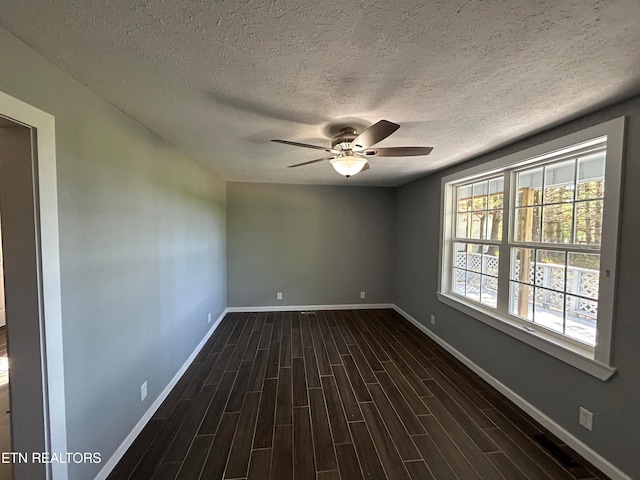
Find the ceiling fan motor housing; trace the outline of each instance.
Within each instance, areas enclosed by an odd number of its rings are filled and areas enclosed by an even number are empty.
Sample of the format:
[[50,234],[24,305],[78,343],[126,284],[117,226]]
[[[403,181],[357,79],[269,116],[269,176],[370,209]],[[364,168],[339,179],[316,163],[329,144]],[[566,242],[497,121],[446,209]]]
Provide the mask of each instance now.
[[341,128],[341,132],[332,139],[332,148],[338,150],[344,151],[352,149],[352,143],[358,135],[356,129],[351,127]]

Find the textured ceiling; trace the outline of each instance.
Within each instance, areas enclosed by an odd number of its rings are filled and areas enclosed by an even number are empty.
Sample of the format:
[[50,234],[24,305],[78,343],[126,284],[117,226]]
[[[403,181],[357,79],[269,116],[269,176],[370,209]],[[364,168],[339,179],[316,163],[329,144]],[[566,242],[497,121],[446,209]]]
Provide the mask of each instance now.
[[[640,0],[508,0],[504,1],[396,0],[315,1],[275,0],[150,0],[130,2],[102,0],[0,0],[0,24],[66,71],[188,155],[232,181],[395,186],[600,106],[640,92]],[[326,162],[289,170],[285,166],[321,157],[316,151],[270,143],[269,139],[278,138],[325,145],[340,124],[363,128],[383,118],[401,124],[402,128],[378,146],[425,145],[435,147],[430,157],[370,159],[371,169],[346,181]]]

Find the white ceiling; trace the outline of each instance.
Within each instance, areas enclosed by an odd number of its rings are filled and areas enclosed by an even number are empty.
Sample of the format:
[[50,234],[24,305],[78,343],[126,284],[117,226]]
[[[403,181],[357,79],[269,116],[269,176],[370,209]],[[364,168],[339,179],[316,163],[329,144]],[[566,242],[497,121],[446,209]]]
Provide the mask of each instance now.
[[[0,0],[0,24],[66,71],[188,155],[232,181],[395,186],[601,106],[640,92],[640,0],[508,0],[504,1],[396,0],[303,0],[151,0],[128,2],[101,0]],[[329,146],[329,138],[340,125],[352,125],[361,129],[383,118],[401,124],[402,128],[377,146],[433,145],[430,157],[370,159],[371,169],[348,180],[336,174],[327,162],[289,170],[287,165],[323,157],[322,152],[271,143],[269,139],[278,138]]]

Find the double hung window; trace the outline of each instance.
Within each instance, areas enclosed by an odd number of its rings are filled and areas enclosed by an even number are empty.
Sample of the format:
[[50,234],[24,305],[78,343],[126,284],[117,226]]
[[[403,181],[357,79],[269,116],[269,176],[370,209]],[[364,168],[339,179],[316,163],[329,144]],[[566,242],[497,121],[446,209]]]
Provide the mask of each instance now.
[[610,363],[610,343],[613,324],[613,304],[624,119],[620,118],[524,151],[443,178],[443,209],[441,273],[439,299],[507,333],[604,379],[613,373]]

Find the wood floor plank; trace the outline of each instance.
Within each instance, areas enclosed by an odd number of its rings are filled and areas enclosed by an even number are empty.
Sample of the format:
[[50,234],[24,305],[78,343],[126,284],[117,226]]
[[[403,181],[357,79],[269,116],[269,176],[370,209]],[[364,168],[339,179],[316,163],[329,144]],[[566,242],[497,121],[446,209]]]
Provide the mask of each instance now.
[[211,352],[215,344],[218,340],[222,334],[225,329],[232,323],[226,320],[229,318],[229,314],[227,314],[217,327],[211,336],[195,358],[193,363],[203,363],[207,357]]
[[[340,480],[400,479],[423,480],[523,480],[606,480],[605,476],[427,336],[391,309],[348,311],[228,313],[111,474],[107,480],[166,480],[170,479],[285,480],[291,479]],[[533,437],[543,433],[563,452],[576,460],[577,466],[566,467]]]
[[237,342],[234,350],[228,364],[227,363],[226,371],[231,371],[238,370],[240,366],[246,350],[249,341],[249,337],[240,337]]
[[291,335],[291,354],[292,358],[303,357],[303,350],[301,334],[300,329],[292,326]]
[[185,419],[164,456],[162,463],[182,462],[186,455],[208,408],[219,385],[205,385],[198,396],[194,401],[192,406],[186,414]]
[[325,346],[329,360],[330,364],[332,365],[341,363],[341,359],[330,330],[327,314],[329,312],[323,311],[319,316],[318,320],[323,342]]
[[276,415],[276,425],[288,425],[292,424],[292,368],[280,368],[279,371]]
[[439,371],[446,377],[453,380],[456,385],[463,393],[472,402],[480,409],[484,409],[491,408],[490,403],[467,382],[464,378],[457,374],[455,370],[447,363],[444,362],[439,359],[435,359],[431,361]]
[[523,472],[526,478],[530,480],[548,480],[552,479],[542,469],[515,444],[510,439],[503,431],[498,428],[494,428],[485,430],[490,437],[499,447],[504,454],[516,465],[519,470]]
[[313,344],[310,325],[309,320],[309,315],[301,315],[300,320],[300,329],[302,341],[303,348],[312,347]]
[[[340,330],[337,326],[335,327],[330,327],[331,334],[339,354],[341,355],[346,354],[350,354],[346,343],[345,342]],[[340,362],[341,364],[341,359]]]
[[314,480],[316,476],[316,469],[314,455],[313,441],[310,416],[309,407],[297,407],[293,409],[293,438],[294,454],[293,458],[294,468],[294,478],[297,480]]
[[[495,424],[487,417],[484,411],[480,409],[460,390],[444,375],[439,370],[435,369],[430,371],[436,384],[454,400],[480,428],[494,428]],[[433,385],[428,380],[426,385]]]
[[351,355],[344,355],[343,360],[344,368],[349,378],[353,391],[358,402],[366,402],[371,400],[368,390],[362,378],[355,362]]
[[262,332],[258,346],[258,349],[268,350],[270,345],[273,331],[273,323],[269,324],[265,323],[262,329]]
[[331,362],[328,355],[324,342],[320,339],[316,342],[317,344],[314,348],[316,355],[319,373],[322,376],[331,375]]
[[332,367],[332,369],[342,404],[345,411],[346,418],[348,422],[355,421],[361,421],[363,418],[359,407],[358,402],[347,375],[343,365],[337,365]]
[[265,376],[266,368],[267,368],[268,352],[267,350],[257,350],[253,363],[247,390],[248,392],[261,391]]
[[533,480],[525,476],[503,452],[487,453],[486,455],[489,460],[502,474],[507,480]]
[[482,392],[480,395],[486,399],[505,417],[520,430],[528,436],[533,437],[544,432],[541,427],[536,425],[532,420],[505,397],[496,391],[491,391],[489,392]]
[[176,476],[181,465],[181,462],[174,462],[172,463],[168,463],[162,464],[158,467],[151,480],[175,480]]
[[308,400],[306,376],[304,362],[303,358],[295,357],[292,361],[292,371],[293,393],[293,407],[308,406]]
[[[208,375],[209,371],[204,364],[200,364],[195,373],[192,379],[182,395],[181,400],[190,399],[195,399],[203,386]],[[195,362],[193,365],[197,365]]]
[[274,341],[276,342],[271,342],[268,357],[267,364],[267,368],[265,374],[265,378],[276,378],[278,375],[280,352],[280,341]]
[[266,312],[259,312],[257,316],[253,330],[254,331],[258,331],[262,332],[263,329],[265,324],[266,318]]
[[[427,430],[431,433],[435,425],[441,426],[448,436],[453,439],[453,443],[461,452],[481,478],[491,478],[500,479],[501,475],[495,468],[491,462],[489,462],[484,453],[472,439],[455,420],[438,400],[429,398],[433,407],[432,411],[437,421],[429,417],[420,417]],[[498,451],[494,443],[493,451]]]
[[247,346],[243,358],[245,360],[253,361],[257,352],[261,334],[261,331],[255,331],[255,330],[251,332]]
[[[393,351],[388,353],[391,359],[403,372],[408,371],[419,380],[430,379],[432,378],[425,367],[414,357],[410,353],[403,344],[395,343]],[[422,396],[426,395],[420,394]]]
[[215,436],[209,435],[204,436],[196,436],[178,473],[176,480],[189,480],[198,479],[204,465]]
[[288,335],[283,335],[282,337],[280,355],[280,359],[279,359],[281,367],[292,367],[291,342],[291,334]]
[[227,341],[228,346],[229,345],[233,345],[237,343],[244,328],[246,323],[246,320],[241,318],[237,322],[235,327]]
[[308,388],[318,388],[321,386],[317,363],[315,353],[313,347],[304,347],[304,361]]
[[318,471],[332,470],[337,468],[337,464],[334,451],[332,437],[322,389],[309,389],[309,397],[311,421],[314,442],[314,449],[316,461],[316,467]]
[[275,312],[276,314],[276,318],[274,319],[272,335],[271,340],[271,342],[279,342],[281,341],[282,329],[282,313],[284,312]]
[[[238,312],[230,312],[232,313],[227,313],[221,323],[221,326],[224,326],[224,330],[221,331],[218,337],[212,347],[212,350],[219,353],[222,351],[222,347],[220,345],[224,346],[227,342],[233,331],[235,330],[237,323],[241,316]],[[216,329],[215,335],[218,329]]]
[[488,410],[487,414],[498,427],[531,458],[553,479],[564,480],[574,480],[571,474],[566,470],[553,458],[532,439],[526,435],[496,410]]
[[368,386],[372,397],[377,408],[399,452],[403,461],[414,460],[418,460],[422,458],[400,418],[387,398],[379,384],[373,384]]
[[272,449],[263,449],[259,450],[252,450],[251,455],[249,470],[247,477],[247,480],[269,480],[271,465]]
[[385,473],[372,440],[365,422],[354,422],[349,424],[355,447],[360,464],[364,477],[368,480],[387,480]]
[[275,432],[271,466],[271,479],[276,480],[293,480],[293,456],[292,433],[292,425],[282,425],[276,427]]
[[292,312],[290,311],[285,311],[283,317],[282,336],[289,336],[291,335],[292,325]]
[[412,480],[436,480],[427,466],[424,461],[420,460],[421,461],[415,461],[405,462],[405,466],[407,469]]
[[223,376],[218,388],[212,400],[200,426],[198,431],[198,435],[215,434],[217,430],[219,422],[221,418],[231,391],[232,386],[236,376],[236,372],[226,372]]
[[338,322],[338,328],[344,341],[347,346],[350,345],[357,344],[348,326],[348,322],[343,317],[342,321]]
[[109,475],[108,480],[127,480],[133,471],[140,462],[146,452],[158,433],[165,424],[165,420],[156,420],[152,419],[147,424],[142,432],[134,441],[122,458]]
[[326,376],[321,378],[326,405],[330,423],[333,440],[334,444],[347,443],[352,442],[345,415],[336,384],[333,376]]
[[246,313],[246,319],[245,326],[240,336],[243,337],[250,337],[254,327],[256,320],[256,316],[252,316],[248,313]]
[[385,331],[379,324],[379,320],[375,320],[368,323],[367,328],[371,335],[370,337],[367,337],[368,342],[371,338],[379,346],[376,348],[371,341],[370,344],[374,350],[379,350],[385,353],[384,355],[380,354],[379,359],[381,361],[388,361],[389,359],[386,355],[389,351],[393,350],[389,342],[389,338]]
[[219,480],[223,478],[224,473],[237,424],[240,413],[225,413],[220,422],[220,426],[215,436],[200,476],[200,480]]
[[[481,478],[470,462],[459,449],[457,445],[451,439],[439,423],[431,416],[425,416],[421,418],[428,433],[438,447],[443,456],[456,473],[459,478],[466,480],[481,480]],[[496,477],[487,477],[491,479]]]
[[414,414],[409,405],[394,383],[386,372],[380,372],[376,374],[379,380],[380,385],[382,389],[402,421],[407,430],[411,435],[415,435],[425,433],[425,430],[422,424]]
[[194,365],[192,364],[183,375],[155,413],[152,418],[154,419],[165,420],[169,418],[180,401],[198,369],[199,365]]
[[188,412],[193,404],[193,400],[181,400],[155,437],[153,441],[150,445],[146,453],[136,467],[130,477],[131,480],[147,480],[152,477],[165,454],[178,432],[185,418],[186,412]]
[[363,403],[361,408],[372,439],[377,451],[378,456],[386,473],[388,478],[401,480],[402,479],[409,480],[409,475],[389,433],[374,403]]
[[426,434],[413,436],[412,438],[423,457],[426,464],[427,464],[435,479],[467,480],[463,477],[457,476],[436,445],[430,435]]
[[267,379],[264,382],[257,421],[253,447],[254,449],[271,448],[273,444],[273,439],[275,419],[275,415],[277,392],[277,379]]
[[[494,442],[490,440],[486,434],[452,398],[434,381],[428,381],[431,390],[435,393],[435,397],[422,398],[429,408],[444,426],[448,429],[451,421],[455,421],[480,449],[483,453],[496,452],[498,449]],[[448,422],[446,426],[443,421]]]
[[243,362],[239,369],[226,406],[225,413],[235,412],[239,412],[241,409],[248,386],[251,372],[251,362]]
[[[425,415],[431,413],[420,397],[423,396],[432,396],[432,394],[424,384],[410,371],[405,371],[404,375],[393,362],[385,362],[384,365],[386,371],[413,411],[417,415]],[[423,388],[418,392],[411,383],[407,380],[407,376],[415,380]]]
[[312,340],[317,362],[319,373],[322,376],[327,375],[331,375],[331,365],[322,336],[317,316],[309,318],[310,325],[312,336]]
[[363,480],[363,476],[353,444],[341,444],[335,446],[339,470],[342,480]]
[[[367,384],[373,383],[377,383],[377,378],[376,378],[370,365],[364,356],[361,350],[359,345],[350,345],[349,348],[351,355],[350,355],[357,367],[360,373],[362,380]],[[382,366],[377,370],[382,372]]]
[[226,345],[219,356],[212,368],[204,384],[219,384],[226,370],[227,365],[232,355],[236,345]]
[[225,478],[230,479],[242,478],[246,477],[248,469],[250,456],[255,430],[260,400],[260,392],[251,392],[247,394],[240,414],[235,434],[229,455],[227,466],[225,472]]
[[334,471],[328,471],[318,472],[317,476],[317,480],[341,480],[339,472],[336,470],[332,470]]
[[362,331],[363,341],[359,346],[369,366],[374,372],[384,370],[380,362],[383,361],[389,360],[388,355],[379,346],[373,337],[368,331]]

